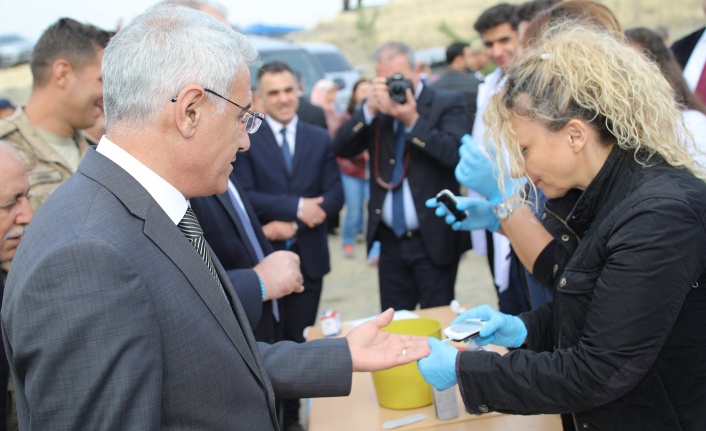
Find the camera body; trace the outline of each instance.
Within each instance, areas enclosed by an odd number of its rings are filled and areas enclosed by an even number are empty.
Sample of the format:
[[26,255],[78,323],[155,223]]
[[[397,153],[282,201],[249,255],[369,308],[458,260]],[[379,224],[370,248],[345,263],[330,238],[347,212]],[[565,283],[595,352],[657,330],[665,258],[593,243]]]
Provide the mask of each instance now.
[[406,91],[409,87],[410,91],[412,89],[412,85],[411,81],[407,79],[401,74],[395,74],[387,79],[388,88],[390,99],[399,104],[404,104],[406,101]]

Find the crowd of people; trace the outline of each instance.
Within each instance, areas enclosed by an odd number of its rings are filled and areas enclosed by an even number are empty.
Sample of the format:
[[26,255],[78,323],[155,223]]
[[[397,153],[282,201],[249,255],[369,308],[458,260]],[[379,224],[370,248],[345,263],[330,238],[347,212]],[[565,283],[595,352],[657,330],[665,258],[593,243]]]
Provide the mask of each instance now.
[[[299,398],[348,394],[352,372],[380,370],[416,360],[426,381],[441,391],[458,384],[469,413],[561,414],[565,430],[698,430],[706,421],[706,295],[706,36],[702,29],[668,47],[659,31],[643,27],[623,30],[610,8],[590,0],[534,0],[518,5],[503,3],[484,9],[473,26],[483,44],[454,42],[446,49],[447,72],[432,78],[404,41],[386,41],[372,53],[375,76],[356,82],[346,112],[336,109],[337,83],[323,78],[305,99],[299,72],[279,60],[260,66],[252,89],[249,67],[258,57],[250,41],[227,25],[224,9],[207,0],[164,0],[115,33],[64,17],[48,28],[37,43],[30,65],[34,81],[29,101],[21,107],[0,99],[0,182],[0,243],[3,353],[0,362],[0,405],[15,406],[18,429],[302,429]],[[368,261],[377,267],[382,314],[342,338],[305,342],[304,329],[315,324],[325,274],[330,273],[329,226],[344,207],[340,252],[353,259],[355,239],[364,232]],[[470,249],[486,254],[498,296],[497,304],[474,307],[454,320],[479,319],[485,322],[475,343],[508,346],[505,356],[485,350],[461,351],[434,338],[394,335],[381,329],[392,320],[392,311],[448,305],[455,297],[459,260]],[[456,209],[435,199],[442,189],[456,195]],[[483,53],[496,67],[485,75]]]

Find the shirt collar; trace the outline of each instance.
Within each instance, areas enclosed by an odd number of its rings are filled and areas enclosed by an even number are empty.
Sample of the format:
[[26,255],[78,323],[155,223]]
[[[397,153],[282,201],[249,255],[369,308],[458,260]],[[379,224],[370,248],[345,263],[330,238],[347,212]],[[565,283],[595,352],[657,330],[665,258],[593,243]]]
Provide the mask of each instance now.
[[97,151],[118,165],[139,182],[166,213],[175,224],[179,223],[183,217],[189,204],[185,197],[172,185],[126,151],[114,143],[110,141],[107,137],[103,136],[98,144]]
[[276,134],[280,133],[282,128],[286,128],[287,132],[291,133],[296,130],[297,125],[298,121],[298,115],[295,115],[288,125],[285,126],[281,123],[275,120],[270,116],[266,113],[265,119],[270,127]]

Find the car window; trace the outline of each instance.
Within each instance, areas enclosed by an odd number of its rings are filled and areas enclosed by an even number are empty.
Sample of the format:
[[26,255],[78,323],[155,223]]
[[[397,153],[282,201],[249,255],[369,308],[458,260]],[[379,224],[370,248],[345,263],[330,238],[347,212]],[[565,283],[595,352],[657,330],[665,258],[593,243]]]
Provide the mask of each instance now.
[[320,62],[326,72],[339,72],[350,71],[352,68],[342,56],[336,53],[316,53],[315,55]]
[[251,66],[251,75],[252,85],[255,86],[257,79],[257,71],[261,65],[275,60],[284,62],[292,68],[302,74],[306,90],[306,94],[308,95],[316,82],[324,76],[324,72],[316,59],[311,57],[305,51],[295,49],[291,50],[260,50],[260,61],[257,65]]

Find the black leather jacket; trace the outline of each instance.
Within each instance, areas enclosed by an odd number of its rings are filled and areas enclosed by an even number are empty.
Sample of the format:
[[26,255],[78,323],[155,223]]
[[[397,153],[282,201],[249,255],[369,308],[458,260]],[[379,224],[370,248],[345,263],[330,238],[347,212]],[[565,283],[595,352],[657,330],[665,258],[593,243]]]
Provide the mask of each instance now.
[[489,352],[466,352],[458,356],[457,373],[466,408],[472,413],[495,411],[518,414],[573,413],[576,430],[702,430],[706,424],[706,244],[706,183],[690,174],[658,160],[648,169],[636,162],[632,154],[615,148],[594,180],[581,195],[566,220],[578,238],[575,250],[556,277],[554,302],[520,316],[528,328],[527,348],[516,350],[502,357]]

